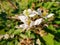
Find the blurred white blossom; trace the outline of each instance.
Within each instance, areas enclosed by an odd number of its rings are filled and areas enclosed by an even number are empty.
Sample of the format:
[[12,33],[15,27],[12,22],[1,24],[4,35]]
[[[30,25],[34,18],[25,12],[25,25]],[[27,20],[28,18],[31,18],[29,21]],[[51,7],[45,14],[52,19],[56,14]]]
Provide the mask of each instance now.
[[25,16],[23,14],[22,16],[18,16],[18,17],[23,23],[27,23],[25,22],[29,19]]
[[43,19],[44,18],[39,18],[41,19],[37,19],[34,23],[34,25],[38,25],[42,23]]
[[[32,16],[33,19],[35,15],[37,15],[41,14],[41,12],[38,8],[38,11],[33,10],[29,9],[27,9],[23,11],[23,15],[18,16],[18,17],[24,24],[19,25],[20,28],[27,29],[32,27],[33,26],[39,25],[45,20],[43,18],[39,18],[34,21],[33,21],[30,19]],[[50,14],[46,16],[43,17],[45,18],[49,18],[53,16],[55,14],[50,13],[52,14]],[[39,13],[39,11],[40,11],[40,12]],[[47,26],[47,25],[46,24],[46,26]],[[30,18],[29,18],[29,17],[30,17]]]
[[41,45],[41,43],[39,39],[37,39],[36,43],[39,45]]
[[52,13],[48,15],[47,14],[46,18],[49,18],[53,16],[55,14]]
[[4,37],[4,39],[8,39],[9,38],[9,34],[5,34]]
[[0,41],[3,37],[3,35],[0,35]]
[[30,25],[26,24],[25,23],[20,25],[20,28],[25,28],[26,29],[31,27],[37,25],[41,24],[43,20],[41,17],[40,19],[38,19],[35,21],[31,21]]
[[13,34],[9,36],[11,37],[9,38],[14,38],[14,34]]
[[22,24],[18,27],[25,29],[29,28],[28,27],[28,25],[26,24]]
[[42,13],[40,9],[40,8],[37,9],[38,15],[42,15]]
[[25,16],[33,17],[37,14],[38,16],[38,12],[34,10],[28,9],[26,10],[24,10],[23,13]]

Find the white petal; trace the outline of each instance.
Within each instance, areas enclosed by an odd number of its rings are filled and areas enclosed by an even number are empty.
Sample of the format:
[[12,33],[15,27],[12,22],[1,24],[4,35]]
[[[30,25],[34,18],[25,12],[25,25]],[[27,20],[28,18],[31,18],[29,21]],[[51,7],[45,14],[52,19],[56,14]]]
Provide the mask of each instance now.
[[24,10],[23,12],[24,16],[26,14],[26,10]]
[[23,13],[26,17],[27,14],[26,13],[27,11],[29,15],[32,11],[30,10],[32,9],[26,9],[28,10],[24,10]]
[[38,14],[38,11],[37,13],[34,9],[33,14]]
[[31,21],[30,26],[31,28],[34,24],[34,21]]
[[18,16],[18,17],[23,23],[27,23],[25,22],[29,19],[27,17],[22,15],[23,16]]
[[3,35],[0,35],[0,41],[3,37]]
[[31,14],[38,14],[38,12],[34,10],[33,11],[30,9],[28,9],[28,12]]
[[38,45],[41,45],[41,43],[39,39],[37,39],[36,42]]
[[21,28],[24,28],[24,24],[22,24],[18,26]]
[[27,29],[29,27],[26,23],[24,28]]
[[28,9],[29,14],[33,11],[30,9]]
[[7,35],[6,33],[4,36],[4,39],[8,39],[9,37],[8,33]]
[[42,15],[41,10],[39,9],[37,9],[38,15]]
[[33,17],[37,14],[30,14],[29,17]]
[[50,13],[52,14],[50,14],[45,17],[49,18],[55,14]]
[[9,37],[14,38],[14,34],[13,34]]
[[28,25],[26,24],[22,24],[18,27],[25,29],[29,28],[28,27]]
[[29,17],[33,17],[37,14],[39,13],[34,10],[33,11],[30,9],[28,9],[29,15],[30,13]]
[[37,19],[34,23],[34,25],[38,25],[42,23],[43,19],[41,18],[39,19]]

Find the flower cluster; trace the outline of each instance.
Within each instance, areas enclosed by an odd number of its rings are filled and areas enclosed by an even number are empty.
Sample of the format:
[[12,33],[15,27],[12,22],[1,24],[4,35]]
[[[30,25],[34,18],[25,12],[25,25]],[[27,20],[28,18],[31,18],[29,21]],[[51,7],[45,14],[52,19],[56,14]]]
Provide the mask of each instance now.
[[14,38],[14,34],[11,35],[7,34],[3,34],[5,35],[0,35],[0,40],[5,39]]
[[[24,29],[28,29],[32,27],[37,25],[37,26],[40,25],[42,22],[46,21],[44,19],[49,19],[50,18],[53,17],[54,14],[53,13],[49,14],[48,15],[46,14],[46,16],[42,17],[43,14],[41,13],[41,11],[39,12],[39,11],[31,10],[31,9],[28,9],[23,11],[23,15],[18,16],[19,19],[23,22],[23,24],[19,25],[19,27]],[[35,20],[33,20],[36,16],[38,16]],[[45,13],[45,12],[44,13]],[[40,14],[40,15],[39,14]],[[42,15],[41,14],[42,14]],[[40,17],[40,18],[39,17]]]

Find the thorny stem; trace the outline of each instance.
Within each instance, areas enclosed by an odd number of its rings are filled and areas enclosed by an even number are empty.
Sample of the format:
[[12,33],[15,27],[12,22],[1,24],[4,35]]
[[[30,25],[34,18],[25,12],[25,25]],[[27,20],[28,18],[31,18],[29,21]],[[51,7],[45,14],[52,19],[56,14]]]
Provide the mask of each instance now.
[[7,0],[14,9],[17,9],[17,6],[13,4],[10,0]]

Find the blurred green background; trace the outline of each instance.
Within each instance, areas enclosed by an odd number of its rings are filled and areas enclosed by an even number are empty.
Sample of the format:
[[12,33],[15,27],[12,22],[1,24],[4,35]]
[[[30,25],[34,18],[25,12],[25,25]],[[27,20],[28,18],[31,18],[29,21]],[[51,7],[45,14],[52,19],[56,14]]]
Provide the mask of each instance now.
[[[17,21],[13,19],[11,20],[6,18],[6,17],[13,16],[18,15],[16,14],[21,15],[19,14],[23,12],[22,11],[28,8],[29,5],[29,8],[32,2],[36,2],[36,9],[38,6],[42,6],[49,10],[49,13],[54,13],[55,15],[54,16],[55,18],[48,27],[49,28],[45,28],[46,32],[48,32],[48,35],[41,38],[42,42],[41,40],[42,45],[60,45],[60,1],[59,3],[60,0],[55,0],[57,1],[53,0],[46,0],[48,1],[44,0],[45,1],[37,0],[0,0],[0,35],[3,35],[7,33],[9,34],[13,34],[16,36],[12,39],[8,39],[6,40],[4,39],[0,40],[0,45],[16,45],[20,42],[18,40],[21,38],[19,36],[23,37],[28,36],[26,37],[35,38],[33,39],[40,38],[33,33],[31,35],[31,31],[26,32],[26,34],[22,34],[21,31],[21,29],[15,29],[15,26],[20,24],[19,21]],[[58,27],[53,27],[53,23],[54,24],[58,25]]]

